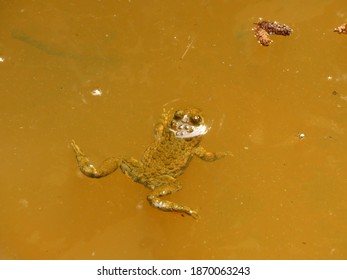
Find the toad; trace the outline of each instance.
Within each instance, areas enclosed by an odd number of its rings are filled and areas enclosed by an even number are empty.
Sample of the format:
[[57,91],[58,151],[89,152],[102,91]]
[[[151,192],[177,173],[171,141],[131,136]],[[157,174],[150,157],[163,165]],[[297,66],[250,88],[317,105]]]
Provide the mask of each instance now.
[[189,207],[164,199],[164,197],[180,190],[182,187],[177,179],[185,170],[194,156],[206,161],[211,162],[231,154],[227,152],[208,152],[200,145],[203,137],[208,131],[206,124],[200,110],[195,108],[190,108],[174,111],[164,111],[160,120],[155,127],[155,140],[145,151],[141,161],[130,157],[111,157],[105,160],[96,168],[93,164],[74,141],[70,142],[76,155],[78,166],[82,173],[91,178],[100,178],[108,175],[120,168],[120,170],[134,181],[143,185],[151,190],[147,198],[150,205],[163,211],[174,212],[188,215],[194,218],[198,218],[198,213]]

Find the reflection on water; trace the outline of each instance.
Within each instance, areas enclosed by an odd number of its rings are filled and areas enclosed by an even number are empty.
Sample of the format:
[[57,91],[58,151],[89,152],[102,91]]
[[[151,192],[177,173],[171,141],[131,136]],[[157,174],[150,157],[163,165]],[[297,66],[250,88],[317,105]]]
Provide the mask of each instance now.
[[[340,1],[322,1],[313,1],[270,1],[212,1],[176,1],[172,4],[153,0],[151,5],[134,1],[106,1],[84,3],[28,1],[3,4],[0,54],[2,75],[0,113],[3,135],[1,139],[2,171],[0,214],[0,258],[5,259],[205,259],[274,259],[278,258],[321,259],[345,259],[347,255],[347,164],[346,137],[347,121],[347,71],[344,56],[347,50],[347,36],[332,31],[347,19],[347,11]],[[117,172],[107,178],[95,180],[84,177],[77,168],[70,142],[74,138],[96,162],[113,155],[125,155],[140,158],[144,150],[153,140],[153,126],[164,107],[192,106],[202,109],[211,129],[205,137],[203,145],[210,151],[232,151],[233,156],[210,164],[194,159],[180,180],[184,188],[169,198],[198,209],[201,218],[197,220],[155,210],[147,204],[148,190]],[[276,36],[276,42],[267,48],[258,44],[251,29],[259,17],[286,23],[295,31],[288,37]]]

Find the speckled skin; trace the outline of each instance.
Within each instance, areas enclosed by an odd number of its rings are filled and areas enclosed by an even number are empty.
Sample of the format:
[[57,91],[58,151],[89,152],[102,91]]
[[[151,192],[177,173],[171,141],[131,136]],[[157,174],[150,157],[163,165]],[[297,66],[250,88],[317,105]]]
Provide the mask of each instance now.
[[100,178],[106,176],[120,168],[122,172],[130,177],[136,182],[142,184],[153,191],[146,197],[151,205],[163,211],[177,212],[188,214],[194,218],[198,218],[197,211],[185,206],[161,198],[182,189],[182,185],[175,179],[182,174],[193,157],[196,156],[205,161],[213,161],[222,158],[230,153],[216,153],[208,152],[200,145],[203,135],[183,138],[174,135],[180,128],[178,123],[184,120],[190,130],[194,130],[194,128],[204,126],[204,120],[199,109],[190,108],[183,110],[179,110],[174,113],[164,111],[160,122],[156,125],[155,130],[156,141],[145,150],[143,157],[140,161],[132,158],[114,157],[106,159],[97,169],[77,145],[73,140],[71,144],[76,154],[76,158],[80,169],[86,176],[94,178]]

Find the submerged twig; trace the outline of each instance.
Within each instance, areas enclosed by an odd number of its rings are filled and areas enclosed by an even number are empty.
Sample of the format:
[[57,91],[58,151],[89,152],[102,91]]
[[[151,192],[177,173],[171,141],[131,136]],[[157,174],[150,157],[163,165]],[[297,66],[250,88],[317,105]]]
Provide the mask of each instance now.
[[193,45],[194,39],[192,39],[188,44],[184,52],[181,57],[181,60],[183,60],[183,59],[187,53],[192,47]]

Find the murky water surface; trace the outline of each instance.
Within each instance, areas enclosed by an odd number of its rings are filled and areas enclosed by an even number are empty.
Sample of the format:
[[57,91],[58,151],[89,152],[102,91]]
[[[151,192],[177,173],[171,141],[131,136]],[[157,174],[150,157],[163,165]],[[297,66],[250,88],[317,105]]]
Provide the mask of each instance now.
[[[343,1],[180,1],[1,1],[0,57],[1,85],[0,120],[1,124],[0,259],[310,259],[347,259],[347,35],[339,35],[331,31],[347,20],[347,8]],[[204,146],[210,151],[231,151],[234,156],[212,163],[194,160],[180,180],[184,188],[169,198],[199,210],[200,220],[159,211],[149,206],[146,199],[148,190],[130,180],[120,172],[99,180],[87,178],[79,173],[69,141],[73,138],[96,163],[112,155],[127,155],[139,158],[153,139],[153,127],[164,107],[177,107],[190,105],[202,108],[212,128],[204,140]],[[295,30],[290,37],[272,36],[273,44],[268,48],[258,45],[251,29],[259,17],[285,23]]]

